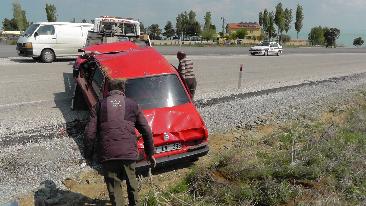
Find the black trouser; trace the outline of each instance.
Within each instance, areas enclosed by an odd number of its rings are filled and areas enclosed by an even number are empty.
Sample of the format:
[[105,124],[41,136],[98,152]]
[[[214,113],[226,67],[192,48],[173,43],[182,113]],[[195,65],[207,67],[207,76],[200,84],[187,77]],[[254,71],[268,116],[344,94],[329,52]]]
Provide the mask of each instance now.
[[124,206],[124,197],[122,188],[122,184],[123,180],[126,180],[129,205],[138,205],[138,200],[137,181],[135,172],[136,162],[129,160],[114,160],[112,161],[108,161],[103,163],[104,176],[107,187],[109,194],[110,200],[113,206]]
[[196,79],[197,78],[188,78],[186,79],[185,80],[185,81],[191,95],[192,100],[194,97],[195,92],[197,84]]

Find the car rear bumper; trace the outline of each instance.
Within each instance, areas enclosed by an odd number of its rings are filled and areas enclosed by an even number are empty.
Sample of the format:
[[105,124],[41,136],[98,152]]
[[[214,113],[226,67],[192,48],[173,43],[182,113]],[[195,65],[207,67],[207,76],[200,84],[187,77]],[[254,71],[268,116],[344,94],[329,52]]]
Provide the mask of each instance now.
[[[197,158],[203,156],[207,154],[209,150],[209,147],[207,142],[194,146],[190,147],[188,150],[188,152],[175,155],[167,156],[159,158],[156,159],[158,165],[174,161],[181,160],[189,158]],[[136,168],[144,168],[149,166],[149,164],[146,160],[144,160],[136,163]]]

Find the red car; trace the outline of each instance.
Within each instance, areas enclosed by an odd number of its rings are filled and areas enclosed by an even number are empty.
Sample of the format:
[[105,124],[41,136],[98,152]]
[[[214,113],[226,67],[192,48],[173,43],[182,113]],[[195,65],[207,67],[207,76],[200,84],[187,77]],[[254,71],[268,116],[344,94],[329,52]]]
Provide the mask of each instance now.
[[[91,53],[79,57],[74,66],[74,76],[77,84],[73,101],[74,109],[84,102],[90,108],[100,99],[106,97],[108,90],[105,85],[108,79],[123,78],[127,78],[126,87],[126,96],[136,101],[142,109],[152,129],[156,152],[155,157],[158,163],[170,162],[174,160],[185,159],[197,160],[201,156],[206,155],[209,150],[208,143],[208,131],[203,120],[192,101],[188,92],[175,68],[157,51],[151,47],[140,47],[130,41],[95,45],[82,49],[87,53]],[[138,167],[142,167],[148,164],[145,160],[142,137],[138,142],[139,156]]]

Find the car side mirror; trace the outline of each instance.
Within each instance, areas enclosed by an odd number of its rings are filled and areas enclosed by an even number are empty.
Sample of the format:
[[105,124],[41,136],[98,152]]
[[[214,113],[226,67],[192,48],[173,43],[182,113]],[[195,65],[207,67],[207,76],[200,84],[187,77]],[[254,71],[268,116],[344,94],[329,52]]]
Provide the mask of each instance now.
[[38,32],[35,32],[34,34],[34,38],[35,37],[39,36]]

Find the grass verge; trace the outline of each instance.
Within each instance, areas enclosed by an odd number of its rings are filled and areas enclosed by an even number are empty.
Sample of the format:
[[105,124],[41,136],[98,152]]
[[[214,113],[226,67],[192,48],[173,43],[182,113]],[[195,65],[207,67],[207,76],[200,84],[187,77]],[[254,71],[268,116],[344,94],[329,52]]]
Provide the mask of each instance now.
[[236,131],[232,143],[229,147],[216,148],[202,163],[196,165],[186,176],[169,188],[163,191],[150,190],[145,201],[149,205],[282,205],[361,205],[366,203],[366,97],[365,93],[361,93],[347,109],[332,108],[327,113],[320,115],[318,119],[302,119],[285,125],[265,126],[258,127],[253,130],[244,130]]

